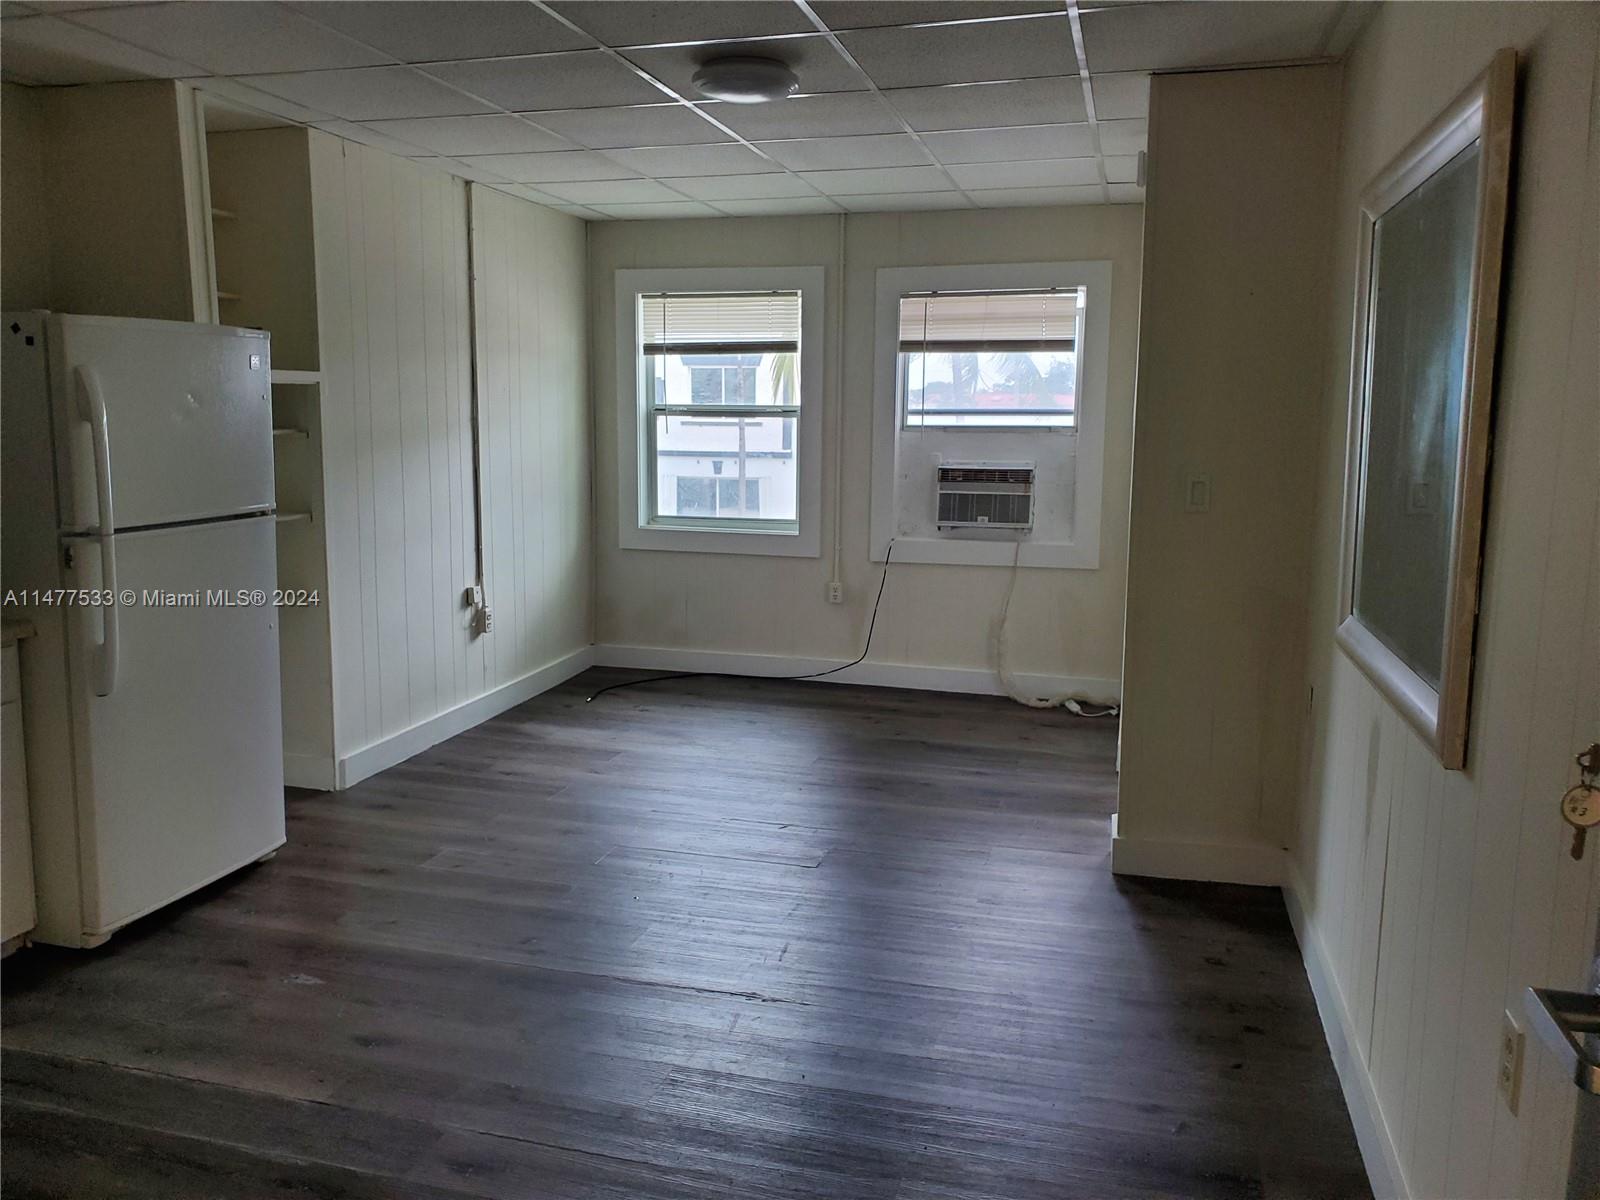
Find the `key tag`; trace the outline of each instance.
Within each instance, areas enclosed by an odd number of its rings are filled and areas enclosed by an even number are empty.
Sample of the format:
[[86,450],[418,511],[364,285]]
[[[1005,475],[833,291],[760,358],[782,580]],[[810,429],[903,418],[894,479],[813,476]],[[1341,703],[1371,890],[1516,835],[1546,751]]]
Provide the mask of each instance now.
[[1561,798],[1561,815],[1575,829],[1571,852],[1573,859],[1581,859],[1588,829],[1600,823],[1600,787],[1596,787],[1596,780],[1600,775],[1600,742],[1578,756],[1576,760],[1580,768],[1581,781],[1566,791]]

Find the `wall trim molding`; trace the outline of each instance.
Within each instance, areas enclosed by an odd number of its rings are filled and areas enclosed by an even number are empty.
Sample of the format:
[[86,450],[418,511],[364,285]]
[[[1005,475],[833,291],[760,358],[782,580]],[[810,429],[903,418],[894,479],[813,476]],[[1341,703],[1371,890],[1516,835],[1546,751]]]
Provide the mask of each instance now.
[[[764,654],[698,650],[621,644],[595,645],[593,665],[626,668],[778,677],[824,671],[843,666],[849,659],[805,658]],[[993,669],[952,667],[867,661],[819,680],[823,682],[984,695],[1004,695]],[[1046,695],[1070,694],[1099,702],[1120,703],[1121,680],[1048,674],[1017,673],[1015,677],[1020,687]]]
[[1346,1005],[1317,930],[1308,924],[1302,898],[1307,888],[1292,855],[1285,854],[1283,896],[1301,953],[1326,1038],[1369,1179],[1376,1200],[1412,1200],[1397,1151],[1380,1106]]
[[1112,815],[1112,871],[1116,874],[1261,886],[1278,886],[1282,885],[1285,854],[1281,848],[1259,843],[1235,843],[1161,840],[1125,837],[1119,833],[1118,815]]
[[321,791],[338,790],[338,765],[332,757],[287,753],[284,757],[284,782],[286,786]]
[[341,790],[411,757],[457,734],[465,731],[563,682],[594,664],[594,648],[586,646],[512,681],[371,744],[339,759],[337,788]]

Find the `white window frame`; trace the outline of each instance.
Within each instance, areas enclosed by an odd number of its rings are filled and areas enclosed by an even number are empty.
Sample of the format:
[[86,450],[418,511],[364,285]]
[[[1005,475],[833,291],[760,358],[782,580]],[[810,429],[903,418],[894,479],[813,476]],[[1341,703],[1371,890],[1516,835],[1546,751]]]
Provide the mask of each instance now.
[[[615,272],[618,488],[618,537],[621,548],[696,552],[809,557],[820,556],[824,353],[824,267],[692,268],[621,269]],[[753,525],[691,528],[651,520],[650,504],[655,463],[645,461],[650,439],[644,425],[650,414],[640,350],[640,297],[647,294],[708,292],[797,291],[801,302],[799,414],[796,423],[796,528],[781,528]],[[717,415],[715,406],[708,406],[708,417]]]
[[[892,537],[895,562],[1011,567],[1015,558],[1022,566],[1097,570],[1099,563],[1104,437],[1111,316],[1112,263],[1107,260],[1067,262],[884,268],[877,271],[874,364],[873,462],[870,550],[872,561],[883,562]],[[1075,428],[1044,427],[1026,431],[1040,438],[1075,438],[1072,539],[1048,541],[1025,537],[1018,552],[1015,541],[895,536],[902,425],[899,382],[899,303],[904,295],[934,291],[1039,290],[1082,286],[1084,307],[1075,367]],[[981,438],[999,431],[989,426],[943,431],[974,438],[974,458],[984,458]]]

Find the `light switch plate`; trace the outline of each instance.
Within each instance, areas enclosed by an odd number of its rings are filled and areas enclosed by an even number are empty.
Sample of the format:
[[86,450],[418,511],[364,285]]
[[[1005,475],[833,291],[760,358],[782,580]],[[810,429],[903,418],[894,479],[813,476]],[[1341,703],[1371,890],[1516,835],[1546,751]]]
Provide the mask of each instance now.
[[1209,475],[1204,473],[1191,473],[1186,480],[1185,495],[1185,512],[1200,513],[1209,512],[1211,500],[1211,481]]

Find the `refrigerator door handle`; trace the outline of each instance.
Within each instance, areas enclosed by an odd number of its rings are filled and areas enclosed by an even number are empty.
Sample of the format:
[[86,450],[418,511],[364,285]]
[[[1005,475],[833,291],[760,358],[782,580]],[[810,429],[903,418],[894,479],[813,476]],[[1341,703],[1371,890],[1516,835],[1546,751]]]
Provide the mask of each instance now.
[[80,418],[89,424],[92,438],[96,492],[96,531],[101,560],[102,584],[108,598],[102,609],[103,634],[96,661],[94,688],[97,696],[108,697],[115,688],[119,655],[119,630],[114,533],[115,525],[112,493],[107,410],[97,374],[88,366],[79,366],[75,371],[77,407]]

